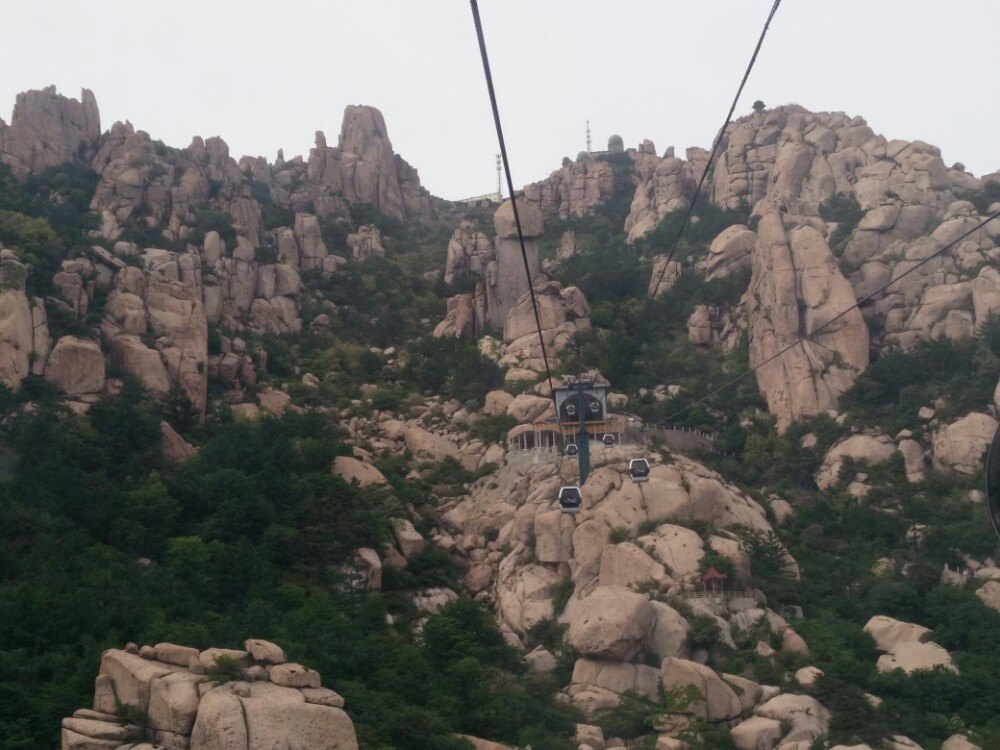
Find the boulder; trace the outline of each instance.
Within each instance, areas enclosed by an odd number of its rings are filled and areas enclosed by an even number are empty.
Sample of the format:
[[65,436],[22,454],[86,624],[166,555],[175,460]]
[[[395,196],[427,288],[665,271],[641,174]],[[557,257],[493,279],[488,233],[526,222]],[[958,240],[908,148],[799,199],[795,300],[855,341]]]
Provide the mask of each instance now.
[[626,587],[633,588],[638,586],[653,585],[658,591],[673,585],[673,580],[666,573],[664,566],[635,544],[627,542],[605,546],[601,553],[598,586]]
[[832,446],[825,456],[821,465],[815,476],[816,485],[821,489],[827,489],[839,480],[841,469],[846,458],[870,465],[876,465],[890,459],[896,452],[896,446],[887,438],[882,440],[868,435],[858,434],[844,439]]
[[621,587],[605,586],[596,589],[582,600],[575,602],[567,635],[568,642],[583,655],[592,657],[625,660],[631,659],[639,650],[653,620],[653,610],[647,597]]
[[100,346],[97,341],[71,336],[63,336],[56,343],[49,355],[45,368],[44,377],[69,396],[75,396],[98,393],[102,391],[105,379],[105,360]]
[[161,446],[164,456],[168,461],[181,463],[197,454],[197,449],[189,443],[166,422],[162,420],[160,424],[161,442]]
[[754,713],[759,716],[776,720],[785,724],[790,725],[790,729],[783,739],[783,744],[803,741],[811,743],[818,738],[826,736],[829,730],[830,712],[813,697],[804,695],[780,694],[754,709]]
[[772,750],[783,734],[783,729],[780,721],[762,716],[754,716],[729,729],[736,750]]
[[200,698],[198,685],[204,681],[203,677],[184,672],[175,672],[151,680],[147,714],[152,728],[185,735],[191,732],[198,711]]
[[863,629],[874,639],[878,651],[887,652],[893,649],[897,644],[905,642],[915,642],[924,643],[930,640],[932,633],[929,629],[922,626],[897,620],[883,615],[871,617]]
[[969,476],[977,476],[982,470],[982,456],[993,437],[998,425],[997,420],[987,414],[971,413],[965,417],[943,427],[932,435],[932,448],[933,462],[936,469],[954,474]]
[[399,550],[407,560],[411,559],[421,553],[424,549],[426,545],[426,541],[409,520],[402,518],[392,519],[393,534]]
[[255,662],[266,664],[281,664],[287,661],[286,655],[283,649],[275,643],[260,639],[248,639],[244,641],[244,648],[248,652]]
[[1000,612],[1000,582],[996,581],[988,581],[976,591],[976,596],[987,606],[999,612]]
[[689,656],[690,648],[688,637],[690,630],[690,625],[686,619],[672,607],[665,603],[653,600],[650,604],[654,613],[652,626],[647,634],[644,646],[645,650],[654,654],[661,658],[672,657],[684,659]]
[[876,667],[880,673],[886,673],[901,668],[905,673],[910,674],[915,671],[932,669],[941,667],[957,674],[958,670],[953,663],[950,655],[944,648],[933,642],[906,641],[895,644],[889,652],[879,657]]
[[624,662],[581,658],[575,662],[571,683],[570,694],[578,693],[596,686],[620,695],[627,691],[633,691],[655,700],[658,696],[657,688],[659,676],[657,668],[642,664],[633,664]]
[[740,700],[731,687],[716,673],[710,668],[692,661],[668,657],[661,662],[660,675],[664,689],[669,690],[693,686],[702,698],[683,710],[707,721],[721,721],[739,716],[743,709]]
[[364,487],[372,485],[387,485],[388,481],[382,473],[374,466],[349,456],[337,456],[334,461],[332,467],[333,474],[342,478],[349,484],[356,482],[359,486]]
[[320,688],[320,674],[297,663],[281,663],[272,667],[269,673],[269,680],[273,683],[284,687],[307,688]]

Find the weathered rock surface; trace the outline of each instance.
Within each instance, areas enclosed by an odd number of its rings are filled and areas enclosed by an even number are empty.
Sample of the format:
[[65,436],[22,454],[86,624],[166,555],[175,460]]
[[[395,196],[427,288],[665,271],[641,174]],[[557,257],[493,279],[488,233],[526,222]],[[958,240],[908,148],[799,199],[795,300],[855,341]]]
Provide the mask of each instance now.
[[[0,384],[16,391],[25,377],[31,373],[33,354],[47,354],[48,338],[46,328],[44,339],[36,341],[36,325],[44,327],[45,323],[44,307],[39,306],[40,316],[36,316],[25,292],[27,269],[12,251],[0,249]],[[44,355],[40,364],[44,367]]]
[[564,218],[570,216],[579,217],[585,215],[611,197],[615,188],[615,176],[612,164],[604,160],[589,158],[565,163],[561,168],[542,181],[526,185],[524,189],[524,201],[521,205],[529,204],[541,211],[554,211]]
[[95,341],[74,336],[64,336],[58,340],[49,355],[45,369],[45,378],[53,383],[68,396],[75,396],[98,393],[103,389],[105,377],[105,361],[99,344]]
[[80,100],[71,99],[57,93],[54,85],[41,90],[33,90],[18,94],[9,127],[0,118],[0,160],[17,170],[39,173],[50,167],[80,158],[86,160],[94,153],[101,132],[98,108],[93,92],[83,88]]
[[638,651],[653,619],[653,612],[648,598],[623,587],[615,586],[599,587],[585,598],[575,603],[569,615],[570,625],[567,634],[568,642],[583,655],[599,658],[616,659],[626,661],[632,658]]
[[[784,430],[793,420],[820,413],[836,406],[838,396],[846,391],[868,364],[868,329],[859,310],[854,309],[838,318],[841,313],[855,304],[856,300],[850,285],[840,272],[823,235],[823,224],[816,219],[788,214],[780,204],[769,203],[760,222],[757,244],[752,255],[753,276],[744,300],[750,323],[750,364],[759,368],[756,373],[759,386],[768,403],[769,411],[776,416],[779,429]],[[811,336],[775,359],[770,359],[804,335]]]
[[[356,750],[357,742],[352,722],[341,709],[344,700],[332,690],[319,687],[319,674],[298,665],[286,663],[283,650],[271,642],[251,639],[246,642],[248,652],[214,648],[204,652],[175,644],[163,643],[141,649],[149,658],[113,649],[104,653],[95,687],[94,711],[78,711],[74,717],[62,720],[62,746],[83,750],[126,747],[160,746],[198,750],[270,750],[274,748],[314,748],[329,750]],[[219,654],[244,654],[239,660],[247,675],[256,670],[255,681],[233,681],[212,685],[201,666],[212,666]],[[121,725],[114,718],[116,702],[133,706],[148,716],[148,727]],[[198,673],[187,668],[190,663],[199,664]]]
[[982,461],[983,453],[992,440],[998,426],[997,420],[986,414],[972,413],[939,429],[932,435],[932,448],[933,464],[938,470],[960,475],[971,476],[978,475],[982,470]]
[[708,721],[718,721],[734,718],[742,712],[743,708],[739,698],[730,686],[716,673],[710,668],[692,661],[668,657],[663,660],[660,670],[660,677],[666,690],[671,690],[693,686],[702,698],[684,710]]
[[388,483],[384,475],[374,466],[349,456],[339,456],[334,460],[331,473],[344,479],[349,484],[356,481],[362,488],[371,485],[384,485]]
[[896,452],[896,445],[886,436],[873,436],[858,434],[845,438],[837,443],[827,452],[815,477],[816,484],[821,489],[826,489],[839,481],[841,471],[845,458],[871,465],[876,465],[890,459]]

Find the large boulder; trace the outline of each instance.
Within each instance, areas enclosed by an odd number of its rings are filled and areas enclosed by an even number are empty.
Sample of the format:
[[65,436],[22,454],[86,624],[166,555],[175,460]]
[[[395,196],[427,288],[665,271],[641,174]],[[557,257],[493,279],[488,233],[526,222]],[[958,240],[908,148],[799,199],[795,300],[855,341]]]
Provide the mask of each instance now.
[[832,446],[825,456],[821,465],[815,476],[815,480],[820,489],[826,489],[838,481],[845,459],[849,458],[870,465],[876,465],[892,458],[896,451],[894,443],[886,436],[875,437],[862,434],[857,434],[844,439]]
[[98,342],[73,336],[64,336],[57,341],[50,354],[45,368],[44,377],[68,395],[73,396],[98,393],[103,389],[105,377],[105,360]]
[[752,716],[729,730],[733,743],[738,750],[772,750],[780,739],[783,733],[783,729],[780,721],[762,716]]
[[731,687],[716,673],[708,667],[692,661],[670,657],[661,661],[660,676],[664,687],[667,691],[692,687],[696,689],[701,698],[683,710],[708,721],[721,721],[739,716],[743,709],[739,698]]
[[782,745],[797,742],[813,743],[817,738],[826,736],[829,730],[830,712],[813,697],[804,695],[780,694],[754,709],[754,715],[775,720],[789,727],[789,731],[783,736]]
[[376,467],[349,456],[339,456],[333,461],[332,470],[333,474],[342,478],[349,484],[356,482],[362,487],[366,487],[370,485],[384,485],[388,483],[386,478]]
[[998,421],[987,414],[973,413],[943,427],[933,434],[932,445],[934,466],[937,470],[965,476],[977,476],[982,470],[982,456],[997,429]]
[[954,664],[949,652],[934,642],[905,641],[895,645],[889,652],[879,657],[876,667],[880,673],[892,672],[896,669],[902,669],[907,675],[916,671],[934,669],[939,667],[957,673],[958,669]]
[[567,634],[567,641],[583,655],[598,658],[628,660],[637,654],[653,621],[654,613],[648,598],[623,587],[605,586],[596,589],[586,597],[574,603],[570,616],[570,624]]
[[897,645],[904,642],[911,642],[926,643],[931,639],[932,631],[925,627],[915,624],[902,621],[883,615],[871,617],[863,629],[874,639],[878,651],[887,652],[891,650]]

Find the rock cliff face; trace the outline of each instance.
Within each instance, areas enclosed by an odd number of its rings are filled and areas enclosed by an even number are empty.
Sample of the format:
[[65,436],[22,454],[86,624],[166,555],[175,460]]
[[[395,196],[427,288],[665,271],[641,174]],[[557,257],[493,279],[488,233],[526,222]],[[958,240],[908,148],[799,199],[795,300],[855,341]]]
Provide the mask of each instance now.
[[93,153],[101,132],[98,107],[93,92],[83,88],[80,101],[57,94],[54,85],[44,89],[25,92],[17,96],[10,126],[0,119],[0,161],[19,171],[38,172],[74,159],[88,159]]
[[[744,300],[749,323],[751,365],[761,367],[757,372],[758,383],[781,430],[798,418],[819,413],[835,406],[837,397],[846,391],[868,364],[868,329],[859,310],[853,310],[813,336],[814,331],[857,302],[849,284],[840,272],[824,238],[825,227],[820,220],[786,213],[780,205],[774,204],[760,221],[759,235],[752,257],[753,276]],[[811,336],[772,362],[767,361],[804,334]]]
[[[342,709],[345,700],[334,691],[321,686],[319,673],[288,660],[282,648],[265,640],[248,639],[242,650],[213,648],[202,650],[169,643],[104,651],[95,685],[93,708],[83,708],[62,721],[62,747],[66,750],[153,750],[268,750],[272,748],[314,748],[318,750],[358,750],[353,723]],[[118,706],[129,707],[134,716],[146,718],[145,726],[118,721]]]

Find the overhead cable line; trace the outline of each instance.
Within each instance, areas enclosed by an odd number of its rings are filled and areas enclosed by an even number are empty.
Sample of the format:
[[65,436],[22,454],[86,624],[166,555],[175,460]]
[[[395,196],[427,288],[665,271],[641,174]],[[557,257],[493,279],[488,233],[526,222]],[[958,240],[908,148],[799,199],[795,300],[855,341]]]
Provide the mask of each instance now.
[[702,404],[715,395],[741,381],[764,366],[777,359],[796,346],[811,338],[851,311],[870,301],[889,287],[935,258],[944,253],[1000,216],[999,210],[984,219],[975,226],[877,289],[866,295],[812,331],[801,336],[795,341],[771,356],[715,389],[693,403],[666,417],[664,422],[668,423],[679,416]]
[[[551,396],[554,400],[555,393],[540,321],[540,317],[528,260],[512,177],[499,113],[477,0],[470,0],[484,73],[489,95],[496,132],[510,198],[525,273],[526,277],[543,360]],[[558,410],[556,410],[557,422],[559,419]]]
[[782,0],[775,0],[760,35],[755,48],[723,124],[715,139],[711,153],[700,178],[693,197],[686,211],[678,231],[674,239],[661,271],[647,303],[647,308],[655,300],[660,285],[665,275],[682,236],[690,220],[692,213],[705,181],[724,138],[726,129],[730,123],[737,104],[753,68],[772,20]]

